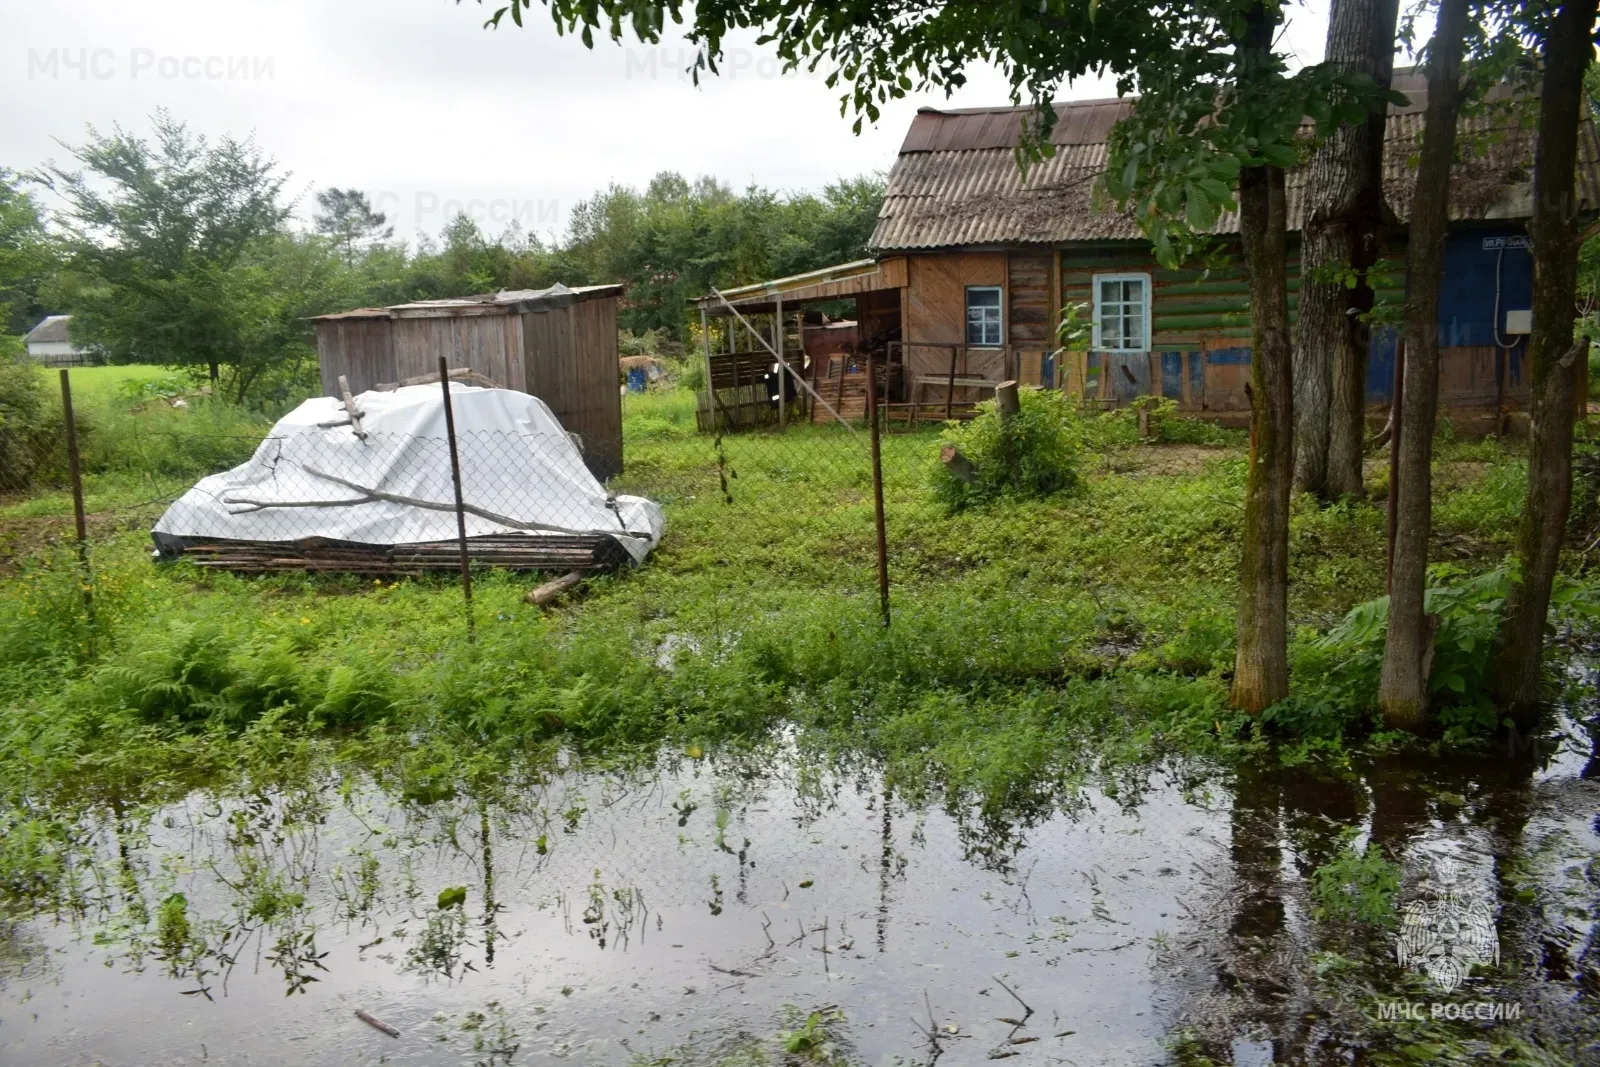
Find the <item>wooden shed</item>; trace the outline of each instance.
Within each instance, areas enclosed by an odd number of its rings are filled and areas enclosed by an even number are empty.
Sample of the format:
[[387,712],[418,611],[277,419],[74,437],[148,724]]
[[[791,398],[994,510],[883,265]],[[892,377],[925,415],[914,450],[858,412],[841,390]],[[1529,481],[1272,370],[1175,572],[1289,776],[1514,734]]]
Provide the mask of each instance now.
[[438,356],[445,356],[451,369],[469,369],[501,386],[535,395],[546,402],[565,429],[580,436],[586,463],[597,478],[604,479],[621,472],[623,459],[617,337],[617,300],[624,288],[621,284],[568,288],[559,284],[547,290],[502,291],[494,294],[352,310],[315,318],[323,389],[327,395],[338,395],[341,374],[354,394],[436,373]]

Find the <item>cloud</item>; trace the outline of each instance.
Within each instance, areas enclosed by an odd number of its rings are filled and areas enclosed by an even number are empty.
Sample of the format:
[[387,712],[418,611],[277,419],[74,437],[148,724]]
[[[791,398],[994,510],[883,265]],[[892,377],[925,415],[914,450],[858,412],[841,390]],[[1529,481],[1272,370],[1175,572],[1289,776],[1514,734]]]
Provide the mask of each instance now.
[[[355,186],[380,201],[402,236],[441,228],[446,204],[479,205],[486,229],[513,216],[535,232],[560,232],[575,202],[610,183],[641,185],[662,169],[784,189],[814,189],[840,176],[887,168],[917,106],[976,106],[1006,102],[1006,81],[991,67],[970,71],[970,84],[952,99],[934,96],[889,104],[878,124],[856,138],[820,76],[784,75],[752,33],[730,37],[724,73],[695,87],[683,73],[694,52],[680,35],[670,34],[658,48],[599,40],[591,52],[537,14],[525,28],[483,29],[488,7],[445,0],[233,0],[165,0],[160,4],[13,4],[1,18],[0,90],[14,103],[0,114],[0,161],[16,169],[67,158],[58,141],[79,142],[87,124],[146,130],[148,114],[161,105],[205,134],[251,134],[295,176],[290,187]],[[1294,10],[1285,38],[1304,62],[1320,56],[1326,0]],[[1070,97],[1110,95],[1112,84],[1100,80],[1073,86]]]

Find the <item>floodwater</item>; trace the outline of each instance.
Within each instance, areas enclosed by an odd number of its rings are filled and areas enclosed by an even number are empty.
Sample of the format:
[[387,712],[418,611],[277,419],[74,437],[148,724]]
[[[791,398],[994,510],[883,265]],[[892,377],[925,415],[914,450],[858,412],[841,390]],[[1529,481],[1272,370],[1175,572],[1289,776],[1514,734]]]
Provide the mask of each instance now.
[[[817,1017],[841,1062],[1119,1065],[1172,1063],[1177,1040],[1223,1064],[1362,1062],[1363,1002],[1337,1003],[1316,985],[1320,949],[1389,955],[1388,944],[1350,946],[1311,914],[1310,872],[1336,854],[1345,835],[1377,842],[1404,863],[1400,901],[1412,900],[1453,863],[1462,897],[1487,900],[1499,933],[1500,966],[1433,1000],[1516,1002],[1522,1027],[1581,1061],[1590,1054],[1600,965],[1600,763],[1591,734],[1570,720],[1537,751],[1467,760],[1383,759],[1333,774],[1298,771],[1225,775],[1183,765],[1154,768],[1112,790],[1052,797],[1029,813],[906,805],[873,769],[803,760],[787,742],[772,757],[723,759],[665,752],[645,771],[556,770],[488,797],[397,798],[356,777],[263,796],[198,792],[169,809],[105,816],[87,831],[69,902],[14,926],[0,956],[0,1064],[623,1064],[658,1056],[705,1064]],[[1370,1000],[1403,995],[1401,970],[1374,965]],[[399,1033],[393,1037],[356,1017],[358,1009]]]

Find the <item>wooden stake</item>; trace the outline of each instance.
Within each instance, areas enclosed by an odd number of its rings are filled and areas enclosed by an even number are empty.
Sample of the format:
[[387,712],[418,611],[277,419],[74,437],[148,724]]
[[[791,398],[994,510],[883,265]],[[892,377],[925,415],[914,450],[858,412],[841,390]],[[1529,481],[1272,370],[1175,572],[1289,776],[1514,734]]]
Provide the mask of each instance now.
[[353,432],[358,439],[365,440],[367,436],[361,426],[362,412],[357,409],[346,376],[340,374],[338,381],[344,405],[348,415]]

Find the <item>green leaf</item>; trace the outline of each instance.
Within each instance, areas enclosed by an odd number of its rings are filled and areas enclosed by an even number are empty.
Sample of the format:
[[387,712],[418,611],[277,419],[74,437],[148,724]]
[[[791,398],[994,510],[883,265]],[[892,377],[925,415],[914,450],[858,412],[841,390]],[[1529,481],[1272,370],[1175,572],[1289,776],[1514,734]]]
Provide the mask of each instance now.
[[1192,184],[1187,187],[1186,210],[1186,219],[1190,227],[1197,231],[1209,231],[1218,217],[1215,205],[1201,189]]
[[467,897],[467,888],[463,886],[447,887],[438,894],[437,905],[440,910],[456,907],[464,907]]

